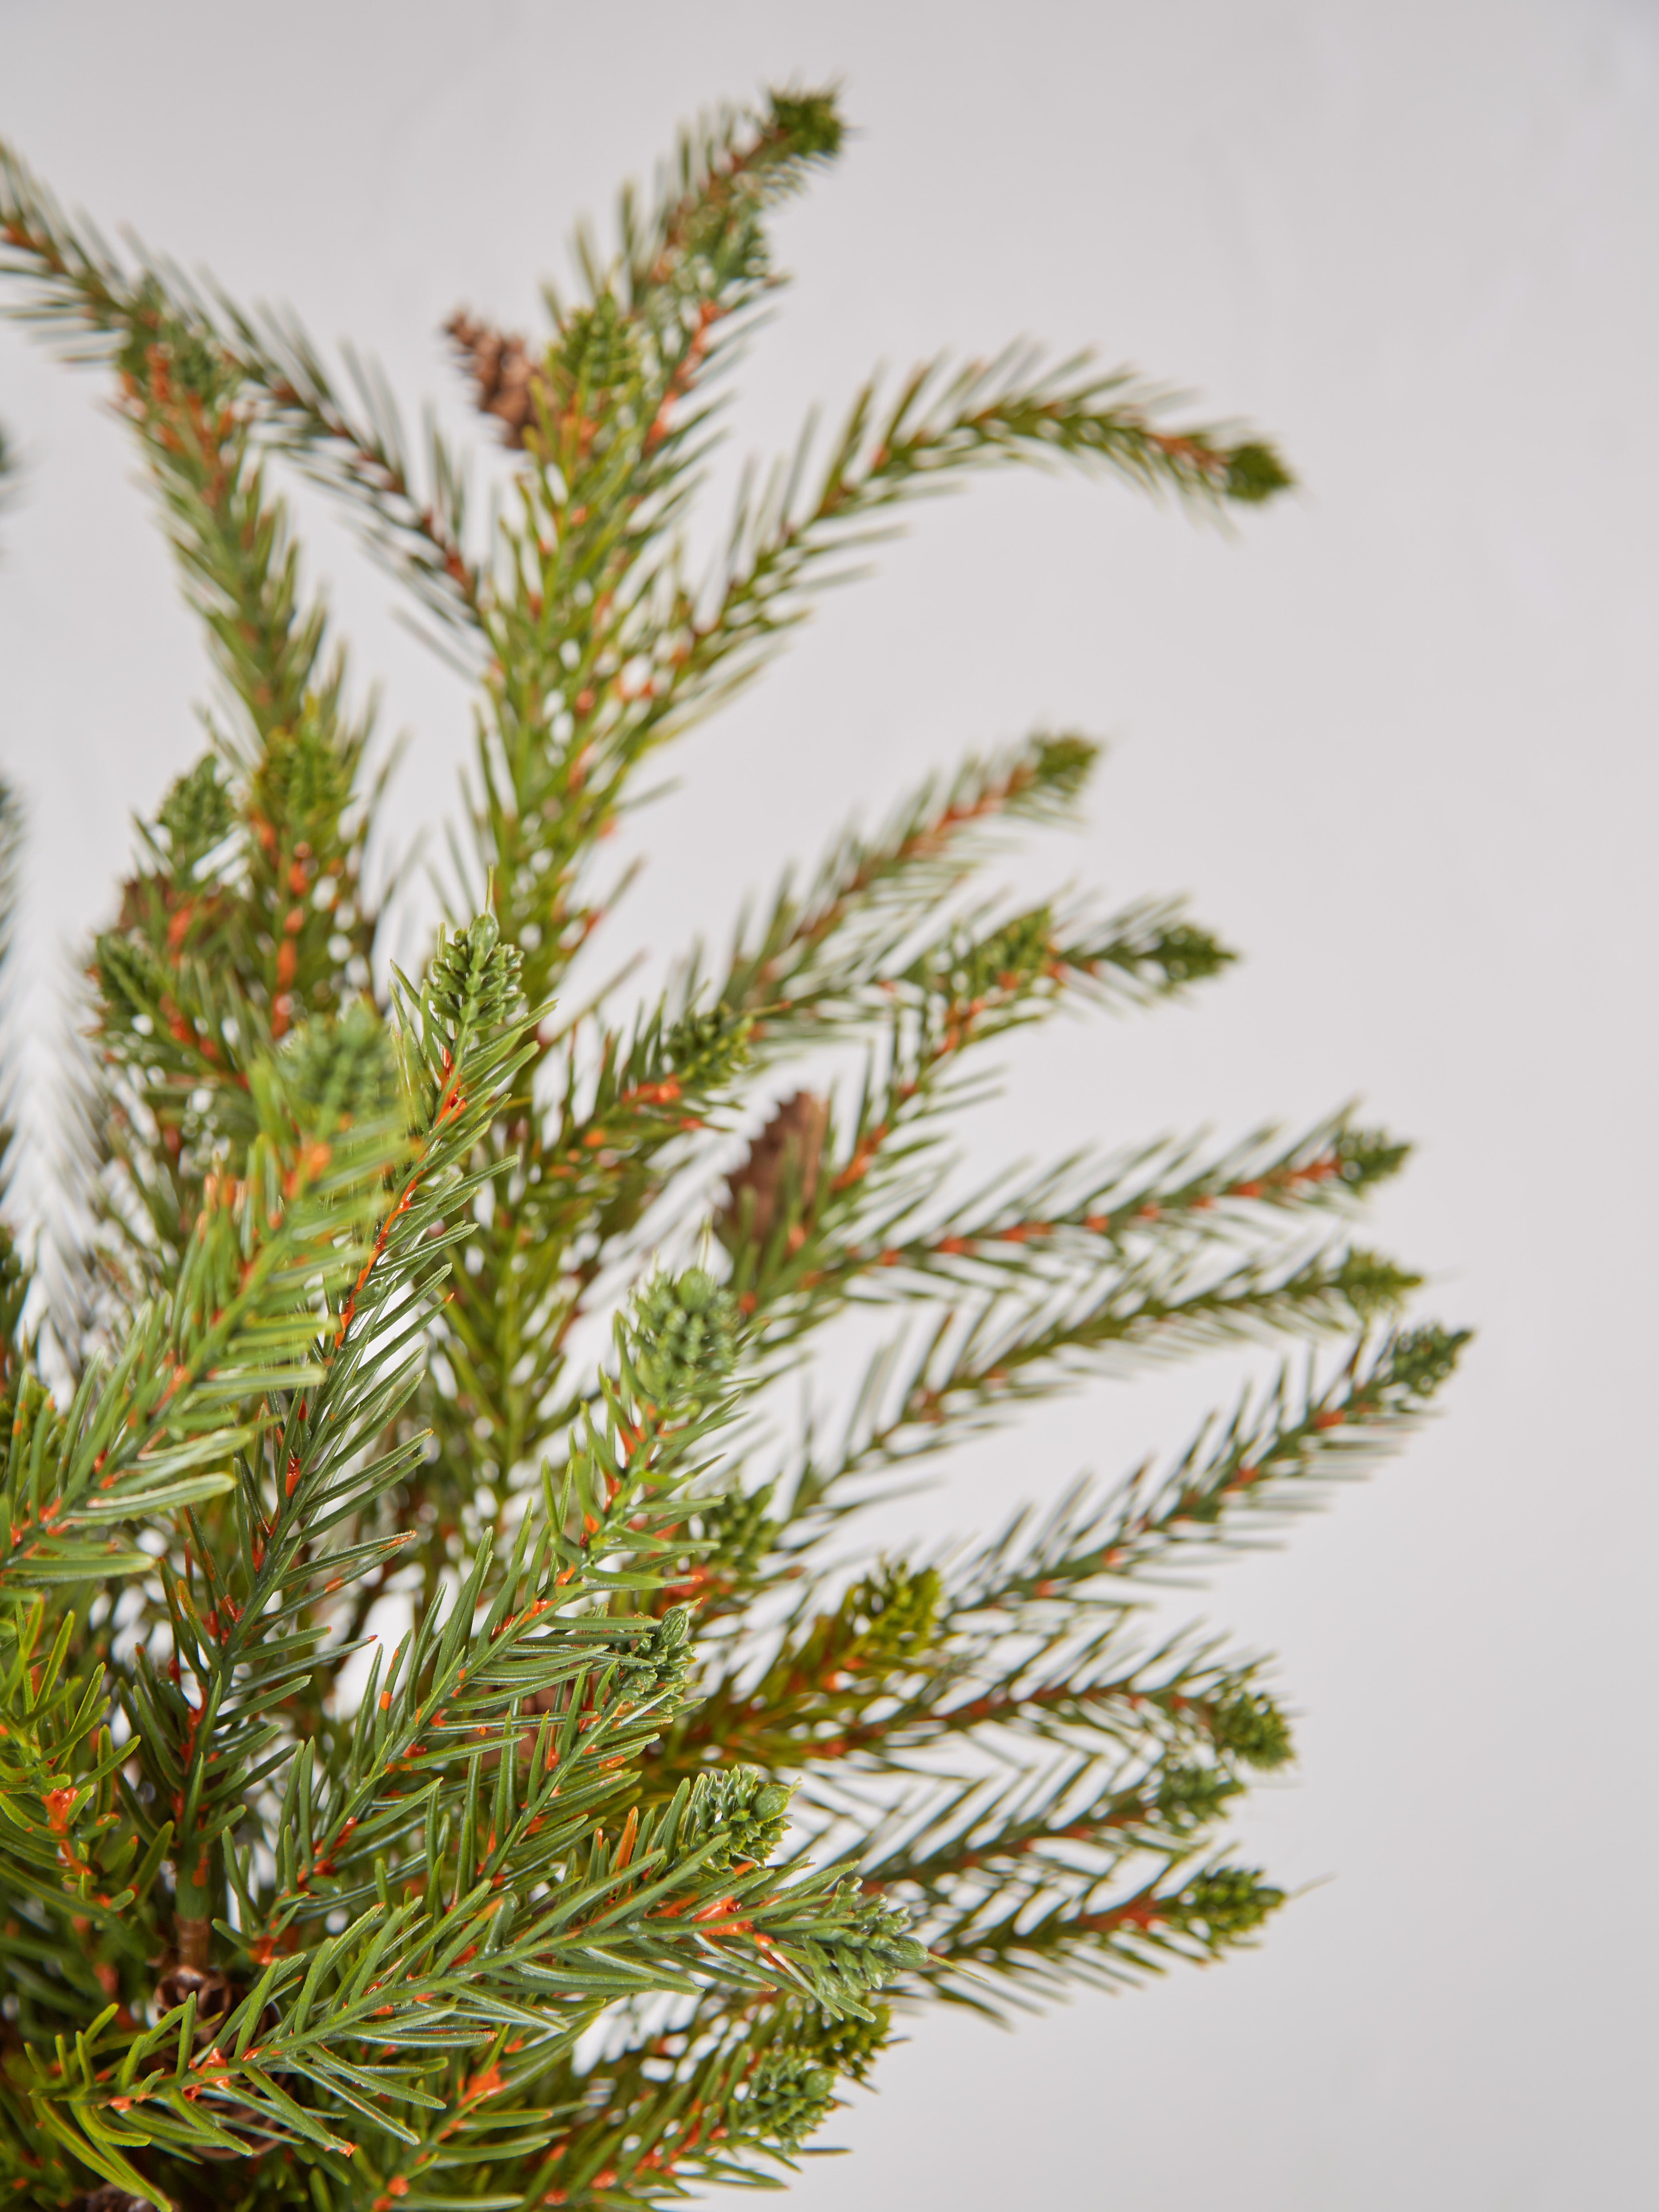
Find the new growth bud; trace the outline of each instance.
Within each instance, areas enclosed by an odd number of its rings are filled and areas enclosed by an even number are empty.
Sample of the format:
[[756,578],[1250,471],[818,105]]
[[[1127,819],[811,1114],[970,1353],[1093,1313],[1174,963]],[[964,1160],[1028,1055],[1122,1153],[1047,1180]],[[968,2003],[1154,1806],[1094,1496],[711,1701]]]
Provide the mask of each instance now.
[[213,754],[207,754],[171,786],[157,813],[157,823],[167,834],[168,852],[175,877],[187,880],[194,874],[198,865],[228,834],[235,816],[231,796],[222,779],[219,764]]
[[742,1766],[704,1772],[695,1783],[679,1826],[679,1842],[690,1850],[711,1838],[717,1839],[708,1863],[719,1872],[741,1862],[763,1865],[769,1860],[786,1831],[792,1788],[769,1781],[756,1768]]
[[641,1293],[636,1309],[634,1361],[641,1384],[661,1406],[705,1401],[717,1395],[733,1370],[742,1321],[735,1299],[702,1269],[693,1267],[676,1279],[660,1274]]
[[391,1042],[382,1023],[367,1004],[355,1000],[340,1019],[308,1022],[285,1042],[277,1058],[278,1073],[290,1112],[300,1128],[327,1134],[336,1127],[380,1120],[393,1112],[398,1102],[396,1068]]
[[834,2102],[835,2075],[829,2069],[803,2051],[786,2051],[767,2055],[759,2063],[734,2111],[743,2133],[755,2140],[776,2142],[793,2150],[823,2121]]
[[477,915],[465,931],[452,936],[441,932],[428,971],[425,992],[426,1000],[452,1040],[494,1027],[507,1020],[517,1008],[522,956],[516,947],[502,945],[495,916],[487,911]]
[[621,1674],[627,1694],[637,1701],[681,1688],[686,1678],[693,1656],[690,1609],[678,1605],[618,1647]]

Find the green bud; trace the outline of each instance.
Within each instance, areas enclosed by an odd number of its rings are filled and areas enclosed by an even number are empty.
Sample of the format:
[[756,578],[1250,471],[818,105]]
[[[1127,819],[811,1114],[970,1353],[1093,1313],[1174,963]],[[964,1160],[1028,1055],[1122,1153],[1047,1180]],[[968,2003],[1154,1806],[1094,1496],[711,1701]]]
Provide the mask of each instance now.
[[770,1859],[787,1828],[792,1787],[769,1781],[763,1772],[750,1766],[706,1771],[696,1778],[678,1831],[681,1845],[693,1849],[711,1838],[719,1838],[708,1863],[716,1871],[724,1871],[739,1861],[763,1864]]
[[1334,1275],[1334,1285],[1362,1321],[1396,1309],[1411,1291],[1421,1286],[1422,1278],[1376,1255],[1356,1249],[1346,1253]]
[[94,945],[94,969],[106,1024],[118,1029],[129,1029],[137,1017],[152,1015],[170,981],[157,956],[141,941],[112,933],[99,936]]
[[640,1700],[681,1687],[686,1678],[693,1656],[690,1609],[678,1605],[617,1649],[623,1685],[629,1695]]
[[1160,1777],[1154,1801],[1161,1822],[1177,1834],[1186,1834],[1210,1825],[1218,1817],[1231,1799],[1239,1795],[1243,1786],[1232,1776],[1213,1765],[1177,1765],[1169,1767]]
[[235,817],[230,793],[222,780],[218,761],[210,753],[172,784],[158,811],[157,821],[167,837],[169,853],[176,875],[186,878],[192,875],[201,860],[228,835]]
[[1072,735],[1045,736],[1037,739],[1032,774],[1034,784],[1049,796],[1069,800],[1076,797],[1089,777],[1101,750],[1094,742]]
[[1248,1765],[1267,1771],[1291,1761],[1294,1753],[1289,1723],[1273,1700],[1263,1693],[1245,1688],[1208,1706],[1206,1716],[1206,1731],[1217,1751]]
[[801,1948],[817,1971],[814,1977],[820,2002],[836,2011],[866,2011],[861,2001],[868,1992],[888,1985],[903,1973],[920,1970],[928,1955],[921,1945],[908,1935],[908,1914],[879,1898],[865,1896],[856,1878],[840,1883],[831,1904],[829,1923],[802,1940]]
[[1226,455],[1225,496],[1241,503],[1259,504],[1295,484],[1295,478],[1273,448],[1266,443],[1250,441],[1234,448]]
[[883,1562],[875,1573],[854,1584],[842,1603],[842,1619],[861,1645],[860,1663],[866,1670],[874,1663],[901,1664],[920,1656],[931,1643],[938,1618],[941,1593],[940,1577],[933,1568],[914,1571],[902,1563]]
[[318,848],[333,841],[340,817],[351,799],[351,766],[331,736],[318,727],[307,713],[295,730],[278,728],[269,738],[260,773],[258,798],[289,830]]
[[838,112],[835,95],[830,92],[797,94],[775,90],[770,93],[770,127],[784,137],[790,155],[803,161],[827,161],[839,153],[843,142],[845,127]]
[[637,347],[632,326],[622,313],[614,296],[606,292],[590,307],[577,310],[570,318],[556,350],[557,362],[571,386],[584,385],[590,392],[611,390],[632,381],[639,374]]
[[634,1360],[642,1385],[658,1400],[670,1405],[714,1397],[734,1367],[741,1329],[741,1316],[735,1298],[703,1270],[693,1267],[677,1279],[659,1274],[641,1291],[635,1306]]
[[495,915],[487,911],[477,915],[466,929],[452,936],[442,931],[428,972],[425,996],[451,1038],[492,1028],[508,1019],[519,1006],[519,979],[523,958],[517,948],[502,945]]
[[1200,1937],[1210,1949],[1218,1949],[1250,1933],[1285,1901],[1285,1892],[1262,1881],[1259,1869],[1223,1866],[1200,1871],[1176,1897],[1166,1901],[1162,1916],[1167,1923]]
[[787,2050],[769,2054],[759,2061],[733,2113],[742,2135],[752,2140],[771,2142],[792,2149],[819,2126],[834,2104],[835,2074],[807,2053]]
[[752,1017],[734,1015],[722,1006],[708,1012],[687,1015],[672,1027],[663,1038],[664,1062],[684,1089],[710,1090],[724,1084],[744,1066],[749,1055]]
[[736,1489],[698,1505],[701,1534],[708,1548],[701,1555],[711,1567],[726,1569],[741,1576],[753,1571],[769,1550],[779,1524],[769,1513],[775,1486],[769,1484],[752,1493]]
[[1174,987],[1206,980],[1232,963],[1237,956],[1207,932],[1183,924],[1176,924],[1160,930],[1148,956],[1149,963],[1161,969],[1168,983]]
[[1355,1192],[1364,1191],[1398,1173],[1413,1150],[1408,1143],[1395,1141],[1380,1131],[1344,1130],[1339,1136],[1334,1148],[1338,1165],[1338,1176],[1346,1187]]
[[1404,1334],[1395,1340],[1387,1366],[1379,1378],[1380,1385],[1392,1394],[1415,1400],[1428,1396],[1451,1374],[1472,1333],[1467,1330],[1450,1332],[1433,1323]]
[[329,1129],[385,1118],[397,1109],[398,1089],[393,1053],[385,1028],[368,1005],[356,1000],[337,1020],[319,1019],[308,1022],[285,1042],[278,1056],[278,1069],[294,1116],[302,1127]]
[[838,2074],[860,2083],[865,2080],[890,2039],[892,2020],[891,2007],[876,2003],[865,2016],[835,2017],[811,2007],[805,2011],[794,2034],[794,2039],[801,2049]]

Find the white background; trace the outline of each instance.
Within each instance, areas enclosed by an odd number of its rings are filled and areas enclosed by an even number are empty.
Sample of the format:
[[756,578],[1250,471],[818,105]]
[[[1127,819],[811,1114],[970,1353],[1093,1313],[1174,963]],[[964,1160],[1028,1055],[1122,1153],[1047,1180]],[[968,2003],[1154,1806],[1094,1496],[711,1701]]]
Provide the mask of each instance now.
[[[684,749],[682,788],[642,828],[653,863],[621,935],[667,948],[816,844],[856,799],[873,810],[930,765],[1044,721],[1116,737],[1085,836],[1041,857],[1117,895],[1183,890],[1249,958],[1190,1008],[1045,1036],[975,1136],[982,1156],[1317,1113],[1353,1094],[1422,1146],[1378,1232],[1434,1278],[1428,1308],[1481,1333],[1443,1422],[1276,1556],[1228,1571],[1203,1602],[1246,1644],[1280,1652],[1303,1762],[1250,1815],[1248,1842],[1301,1897],[1255,1954],[1116,2001],[1087,1998],[1006,2036],[966,2021],[925,2021],[839,2124],[856,2158],[815,2165],[797,2193],[803,2207],[1109,2205],[1158,2212],[1536,2212],[1650,2203],[1653,2057],[1653,915],[1659,15],[1648,0],[1425,0],[771,6],[74,4],[0,0],[0,127],[70,201],[382,356],[404,395],[462,402],[434,331],[458,301],[523,326],[574,215],[651,165],[682,114],[769,78],[839,76],[862,136],[779,233],[798,284],[744,372],[738,443],[773,450],[814,398],[837,404],[871,363],[1027,333],[1132,360],[1280,438],[1306,489],[1224,540],[1108,486],[1011,475],[926,513],[873,584],[838,598],[758,691]],[[194,756],[207,671],[98,386],[0,328],[0,411],[30,463],[21,504],[0,521],[0,752],[33,814],[26,953],[37,1076],[74,946],[107,913],[136,809]],[[981,1525],[1015,1497],[1179,1441],[1218,1378],[1202,1374],[1091,1392],[981,1451],[927,1510],[936,1527]],[[452,804],[465,700],[387,618],[391,589],[332,526],[316,528],[312,560],[412,744],[396,790],[404,831]]]

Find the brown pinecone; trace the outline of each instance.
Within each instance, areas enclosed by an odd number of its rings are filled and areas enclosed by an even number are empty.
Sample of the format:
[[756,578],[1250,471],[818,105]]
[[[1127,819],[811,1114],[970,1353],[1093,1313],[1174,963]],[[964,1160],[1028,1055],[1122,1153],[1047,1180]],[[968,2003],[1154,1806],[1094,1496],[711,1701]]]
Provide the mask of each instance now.
[[195,2040],[198,2045],[210,2044],[219,2026],[237,2003],[240,1994],[227,1975],[216,1970],[167,1960],[158,1979],[155,1996],[161,2012],[171,2012],[185,2002],[193,1990],[196,1996]]
[[465,309],[458,310],[445,325],[476,386],[479,410],[495,416],[503,424],[503,441],[509,447],[522,448],[526,429],[533,426],[536,414],[535,392],[539,380],[525,338],[504,333],[470,317]]
[[728,1199],[717,1226],[725,1242],[742,1237],[763,1247],[779,1218],[781,1205],[791,1200],[802,1214],[810,1211],[817,1191],[821,1156],[830,1117],[827,1101],[803,1091],[782,1103],[751,1145],[747,1158],[728,1178]]

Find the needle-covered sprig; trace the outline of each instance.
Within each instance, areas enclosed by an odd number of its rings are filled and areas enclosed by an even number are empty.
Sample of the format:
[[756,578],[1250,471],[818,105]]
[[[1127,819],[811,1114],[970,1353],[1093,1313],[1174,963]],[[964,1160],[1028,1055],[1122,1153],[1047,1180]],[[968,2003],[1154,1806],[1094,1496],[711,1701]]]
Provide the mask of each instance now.
[[[1176,905],[998,896],[982,872],[1009,836],[1075,822],[1099,749],[1069,729],[974,755],[804,867],[781,857],[720,958],[688,942],[637,1006],[588,973],[625,882],[605,861],[646,764],[750,679],[921,498],[1004,466],[1079,469],[1212,518],[1244,515],[1291,485],[1275,449],[1249,428],[1196,424],[1162,386],[1026,348],[867,383],[826,437],[811,416],[786,460],[749,471],[709,570],[688,568],[684,537],[742,354],[779,292],[771,216],[848,150],[837,96],[795,86],[694,125],[649,197],[625,194],[615,245],[580,234],[575,284],[524,335],[463,307],[442,333],[511,482],[485,522],[453,442],[410,437],[386,378],[348,350],[333,367],[290,312],[248,309],[133,245],[115,252],[0,148],[0,295],[70,358],[95,368],[134,444],[216,675],[205,750],[158,798],[88,963],[91,1070],[68,1125],[85,1136],[45,1245],[0,1234],[0,2192],[59,2212],[436,2212],[462,2204],[623,2212],[787,2174],[904,2021],[940,2002],[994,2015],[1254,1942],[1284,1893],[1227,1850],[1228,1823],[1255,1781],[1291,1763],[1291,1711],[1267,1663],[1198,1631],[1149,1639],[1147,1590],[1273,1535],[1425,1418],[1465,1339],[1411,1314],[1419,1278],[1372,1248],[1356,1217],[1408,1147],[1348,1112],[1283,1133],[1124,1145],[1102,1106],[1068,1158],[963,1176],[949,1138],[1031,1026],[1065,1011],[1138,1015],[1225,977],[1231,950]],[[295,471],[342,503],[475,696],[477,744],[447,839],[444,926],[381,988],[398,873],[378,859],[386,761],[304,566],[288,498]],[[988,1541],[873,1551],[864,1511],[1040,1399],[1219,1346],[1267,1346],[1275,1365],[1169,1460],[1014,1509]],[[781,1391],[840,1373],[857,1309],[878,1335],[842,1409],[781,1440]],[[9,940],[18,817],[0,793],[0,955]],[[0,1082],[0,1196],[25,1109],[9,1048]]]

